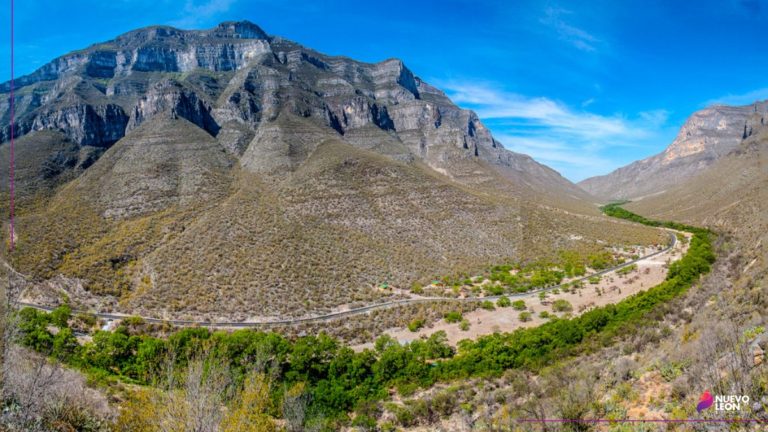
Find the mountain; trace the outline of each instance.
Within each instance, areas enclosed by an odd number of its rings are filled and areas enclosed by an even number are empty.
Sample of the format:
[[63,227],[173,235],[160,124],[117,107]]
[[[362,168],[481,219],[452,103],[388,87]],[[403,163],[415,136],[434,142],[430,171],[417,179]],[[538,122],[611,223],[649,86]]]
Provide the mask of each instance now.
[[[373,64],[325,55],[263,31],[251,22],[225,22],[210,30],[180,30],[169,27],[146,27],[58,58],[16,81],[14,133],[17,140],[18,248],[9,259],[17,269],[40,281],[55,280],[71,300],[99,307],[149,314],[239,318],[299,315],[390,295],[374,288],[383,282],[399,287],[445,275],[478,271],[490,264],[552,256],[564,248],[593,250],[601,245],[657,242],[658,232],[607,219],[599,213],[592,197],[551,169],[524,155],[505,150],[473,112],[456,107],[444,93],[415,76],[400,60],[392,59]],[[9,124],[9,82],[1,85],[0,119]],[[11,128],[3,127],[0,158],[6,171]]]
[[711,228],[732,238],[745,249],[743,260],[753,269],[768,267],[768,203],[768,138],[768,125],[753,128],[751,134],[729,153],[720,157],[708,167],[689,179],[670,187],[666,191],[646,197],[626,205],[628,209],[660,220],[676,220]]
[[648,195],[661,192],[693,177],[733,150],[737,149],[742,141],[752,135],[754,130],[764,125],[768,111],[768,100],[750,105],[737,107],[721,105],[715,105],[695,113],[689,117],[670,146],[661,153],[646,159],[640,160],[618,169],[606,175],[589,178],[580,182],[579,186],[592,194],[605,200],[614,199],[635,199]]

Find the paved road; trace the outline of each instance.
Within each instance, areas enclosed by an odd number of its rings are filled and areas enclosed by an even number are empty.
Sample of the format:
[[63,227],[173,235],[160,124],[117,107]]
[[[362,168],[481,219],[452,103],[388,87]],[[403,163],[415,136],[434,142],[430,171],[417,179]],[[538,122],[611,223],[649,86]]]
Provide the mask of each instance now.
[[[374,310],[384,309],[406,305],[444,301],[465,302],[491,300],[497,300],[503,296],[511,299],[528,296],[540,292],[545,292],[561,288],[573,282],[571,282],[530,291],[523,293],[508,294],[495,296],[459,298],[449,297],[430,297],[395,300],[342,311],[309,317],[271,321],[253,322],[219,322],[184,320],[171,320],[148,317],[140,317],[145,321],[151,323],[168,323],[179,326],[196,326],[216,328],[246,328],[255,327],[266,328],[284,325],[289,325],[327,321],[340,318],[367,313]],[[584,281],[593,276],[603,275],[638,262],[664,253],[672,249],[676,244],[677,238],[674,232],[667,230],[670,235],[670,245],[664,249],[622,264],[581,278],[575,281]],[[124,319],[133,315],[93,312],[89,311],[72,310],[76,313],[85,313],[102,319],[113,320]],[[18,307],[29,307],[50,312],[53,307],[23,302],[19,302]]]

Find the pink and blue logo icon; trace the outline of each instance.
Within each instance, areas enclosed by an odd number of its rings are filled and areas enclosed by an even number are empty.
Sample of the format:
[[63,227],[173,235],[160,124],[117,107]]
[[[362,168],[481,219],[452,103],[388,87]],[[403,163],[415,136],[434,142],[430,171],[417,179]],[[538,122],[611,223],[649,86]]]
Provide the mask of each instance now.
[[701,396],[699,402],[697,406],[697,412],[700,413],[704,410],[709,408],[713,405],[714,401],[713,397],[707,389]]

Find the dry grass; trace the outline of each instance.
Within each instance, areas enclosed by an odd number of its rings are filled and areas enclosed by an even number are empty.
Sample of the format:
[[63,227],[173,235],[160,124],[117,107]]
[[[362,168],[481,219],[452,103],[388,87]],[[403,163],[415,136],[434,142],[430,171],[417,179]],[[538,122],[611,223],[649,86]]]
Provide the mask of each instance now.
[[[213,140],[203,139],[190,123],[161,123],[169,128],[164,142],[149,125],[114,146],[82,176],[60,188],[51,200],[42,198],[20,209],[17,227],[19,246],[11,261],[17,269],[36,278],[47,279],[59,274],[79,279],[91,294],[119,296],[121,310],[148,315],[231,320],[305,315],[331,311],[343,305],[362,305],[389,295],[374,288],[383,283],[403,289],[447,275],[480,273],[490,265],[556,257],[558,250],[593,251],[606,247],[656,243],[662,240],[659,231],[588,214],[576,214],[515,197],[515,185],[510,182],[506,193],[499,184],[489,190],[453,181],[418,162],[404,162],[336,140],[324,141],[292,172],[272,176],[226,167],[226,156]],[[131,166],[154,166],[151,178],[135,184],[128,180],[143,175]],[[188,139],[197,142],[188,155],[176,155]],[[209,181],[194,180],[199,170],[212,173]]]

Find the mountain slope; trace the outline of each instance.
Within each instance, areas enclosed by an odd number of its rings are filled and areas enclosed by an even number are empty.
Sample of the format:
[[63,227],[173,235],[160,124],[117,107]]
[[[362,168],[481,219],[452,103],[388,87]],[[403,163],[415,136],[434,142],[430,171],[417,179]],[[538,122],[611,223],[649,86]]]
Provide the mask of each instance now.
[[660,192],[693,177],[722,157],[738,147],[740,143],[765,123],[765,118],[768,111],[768,102],[758,102],[752,105],[736,107],[720,105],[716,105],[694,113],[686,122],[671,145],[660,154],[630,164],[606,175],[589,178],[579,183],[581,187],[592,194],[605,200],[612,199],[634,199],[647,195]]
[[746,261],[759,268],[768,266],[765,258],[768,254],[768,193],[768,127],[759,127],[734,150],[722,157],[698,175],[663,192],[631,203],[625,206],[633,211],[656,218],[667,220],[673,219],[710,227],[735,237],[748,251]]
[[[162,26],[142,29],[64,56],[18,81],[21,86],[16,95],[20,166],[31,166],[18,180],[39,197],[20,207],[17,224],[18,248],[10,260],[20,270],[42,280],[64,275],[67,294],[73,301],[152,314],[240,318],[297,315],[390,295],[374,288],[383,282],[406,289],[411,283],[460,272],[477,272],[489,264],[554,256],[561,249],[598,250],[606,244],[654,243],[660,239],[657,231],[605,219],[585,192],[532,158],[505,150],[473,113],[455,106],[443,93],[412,74],[398,59],[372,64],[322,54],[264,32],[254,24],[228,22],[210,30],[184,31]],[[64,160],[55,181],[42,182],[38,165],[49,159]],[[0,117],[8,120],[8,104],[0,105]],[[1,131],[6,140],[11,129]]]

